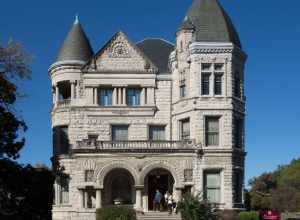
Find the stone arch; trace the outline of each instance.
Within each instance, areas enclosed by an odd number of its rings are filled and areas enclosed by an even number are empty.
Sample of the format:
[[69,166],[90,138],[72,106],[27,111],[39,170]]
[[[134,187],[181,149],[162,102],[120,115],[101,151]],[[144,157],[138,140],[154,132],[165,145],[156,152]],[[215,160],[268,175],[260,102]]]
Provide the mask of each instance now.
[[102,189],[104,186],[104,180],[107,175],[112,171],[116,169],[124,169],[129,172],[132,176],[134,180],[134,184],[137,185],[139,185],[139,180],[137,172],[133,167],[129,166],[126,162],[120,161],[114,161],[109,164],[105,166],[97,173],[97,178],[96,176],[97,182],[97,183]]
[[146,177],[152,170],[159,169],[164,169],[170,172],[172,175],[175,181],[175,187],[178,188],[182,188],[183,186],[183,182],[181,178],[180,180],[180,176],[183,176],[183,173],[182,173],[173,166],[170,164],[164,161],[158,161],[151,163],[143,168],[140,174],[139,183],[140,181],[141,185],[144,185],[144,181]]

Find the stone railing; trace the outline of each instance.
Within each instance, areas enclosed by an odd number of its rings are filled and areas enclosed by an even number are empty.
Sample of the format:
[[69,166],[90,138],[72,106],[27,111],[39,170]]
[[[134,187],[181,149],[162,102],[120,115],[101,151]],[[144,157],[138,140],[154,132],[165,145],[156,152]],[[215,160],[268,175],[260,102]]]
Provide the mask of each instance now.
[[195,141],[191,140],[187,141],[106,141],[86,140],[79,141],[72,147],[73,151],[78,152],[82,151],[83,152],[100,151],[98,152],[105,151],[124,151],[128,152],[135,151],[195,151],[197,148]]

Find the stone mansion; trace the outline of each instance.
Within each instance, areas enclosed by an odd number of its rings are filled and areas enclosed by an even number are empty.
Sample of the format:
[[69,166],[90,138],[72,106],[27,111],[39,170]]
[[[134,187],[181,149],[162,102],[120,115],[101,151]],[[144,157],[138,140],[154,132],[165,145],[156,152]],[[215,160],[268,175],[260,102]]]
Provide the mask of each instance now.
[[48,68],[52,84],[53,106],[51,113],[53,130],[53,155],[63,169],[64,175],[58,176],[54,186],[55,194],[53,209],[53,220],[94,220],[96,208],[119,204],[133,207],[137,210],[147,212],[153,210],[153,200],[156,188],[163,194],[169,191],[178,201],[186,194],[200,194],[211,203],[222,209],[239,209],[243,207],[243,202],[245,151],[245,124],[244,68],[247,55],[243,52],[238,34],[230,18],[217,0],[194,0],[177,31],[175,45],[163,39],[145,39],[136,43],[131,41],[123,32],[118,32],[95,54],[78,19],[74,23],[60,50],[57,60]]

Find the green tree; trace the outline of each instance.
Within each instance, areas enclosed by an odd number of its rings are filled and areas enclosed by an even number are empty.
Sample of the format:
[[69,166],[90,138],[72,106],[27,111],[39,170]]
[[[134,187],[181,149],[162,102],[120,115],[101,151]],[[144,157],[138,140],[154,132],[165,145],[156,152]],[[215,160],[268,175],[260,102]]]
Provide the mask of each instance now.
[[53,198],[53,176],[50,170],[43,168],[35,168],[29,165],[25,166],[18,164],[15,160],[20,156],[19,152],[24,146],[25,142],[24,133],[27,129],[25,122],[20,118],[14,108],[15,101],[21,96],[17,85],[20,80],[25,80],[30,79],[31,72],[29,67],[30,57],[25,53],[21,44],[10,41],[6,46],[0,46],[0,220],[51,220],[51,210]]

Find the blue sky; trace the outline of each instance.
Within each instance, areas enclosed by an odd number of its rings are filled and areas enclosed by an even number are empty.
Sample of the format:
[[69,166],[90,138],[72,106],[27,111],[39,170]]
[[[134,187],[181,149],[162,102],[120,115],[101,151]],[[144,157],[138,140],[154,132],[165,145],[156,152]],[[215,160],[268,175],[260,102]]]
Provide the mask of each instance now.
[[[28,96],[18,103],[19,114],[23,116],[29,128],[26,134],[27,143],[21,153],[20,162],[34,164],[38,162],[50,164],[49,160],[52,151],[50,117],[51,102],[50,85],[47,69],[54,60],[61,44],[72,24],[76,13],[80,15],[81,22],[92,43],[94,50],[98,50],[115,32],[122,30],[135,42],[147,37],[162,37],[174,43],[176,30],[191,3],[191,0],[118,0],[114,1],[94,0],[78,1],[56,0],[46,1],[28,0],[26,1],[5,1],[1,3],[2,9],[0,16],[0,24],[1,28],[0,39],[2,43],[12,38],[24,44],[26,49],[34,58],[32,65],[33,72],[31,81],[19,85]],[[220,0],[232,18],[239,33],[245,50],[249,56],[246,69],[247,121],[247,179],[263,172],[273,170],[280,164],[288,163],[291,159],[300,157],[300,125],[299,121],[300,111],[300,63],[300,25],[300,0],[290,0],[285,3],[281,0],[246,0],[240,1]]]

